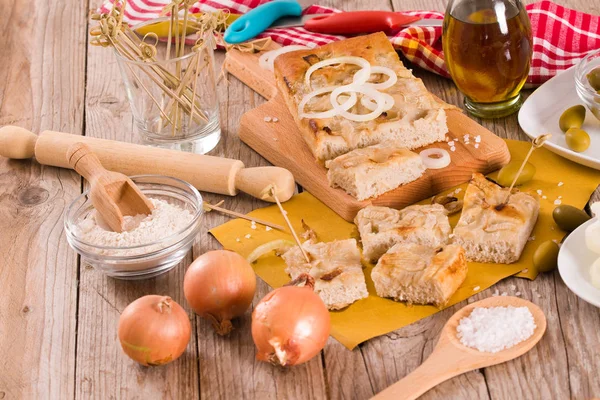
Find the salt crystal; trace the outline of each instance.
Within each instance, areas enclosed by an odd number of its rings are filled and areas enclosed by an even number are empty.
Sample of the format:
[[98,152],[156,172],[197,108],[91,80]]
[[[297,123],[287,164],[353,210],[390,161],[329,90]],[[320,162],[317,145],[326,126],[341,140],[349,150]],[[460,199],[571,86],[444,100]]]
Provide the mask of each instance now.
[[562,196],[558,196],[558,199],[562,199]]
[[452,140],[448,142],[448,144],[450,147],[454,147],[455,143],[454,145],[454,140]]
[[517,291],[515,294],[515,296],[521,296],[521,292]]
[[452,233],[448,235],[449,238],[453,238],[455,235],[456,234]]
[[486,308],[478,307],[474,308],[470,315],[461,319],[457,328],[457,336],[463,345],[485,352],[496,353],[502,350],[510,348],[519,343],[526,340],[533,335],[536,325],[533,316],[527,307],[510,307],[494,307]]
[[543,194],[542,199],[547,199],[547,197],[548,196],[544,195]]
[[510,285],[510,288],[513,292],[516,288],[516,285],[512,284],[514,285]]
[[502,292],[501,296],[507,296],[507,292]]
[[267,122],[271,122],[272,118],[271,120],[271,117],[266,116],[268,117],[264,117],[264,121]]
[[479,148],[479,143],[476,143],[474,146],[474,148]]
[[480,290],[480,286],[477,286],[473,288],[473,291],[477,291]]
[[478,134],[475,138],[475,142],[478,143],[482,142],[481,141],[481,136],[479,135]]
[[465,134],[463,137],[464,140],[467,141],[468,141],[470,136],[469,134]]
[[495,297],[499,295],[499,290],[496,289],[492,295],[493,296]]
[[277,123],[279,121],[277,117],[273,117],[272,120],[272,122]]
[[455,147],[451,147],[450,149],[453,153],[456,149]]
[[458,188],[453,192],[456,194],[460,193],[462,190],[462,188]]
[[278,139],[277,138],[273,138],[274,141],[278,141]]
[[240,238],[236,238],[236,242],[241,242]]
[[542,195],[542,190],[539,189],[536,191],[538,195]]
[[525,274],[528,273],[528,269],[525,269],[520,272]]
[[246,239],[250,239],[251,238],[251,234],[247,234],[244,236]]
[[251,229],[256,230],[257,229],[256,225],[251,225]]
[[537,292],[537,297],[540,298],[542,297],[542,295],[538,293]]
[[554,205],[559,205],[563,202],[559,199],[556,199],[554,202]]
[[528,241],[533,241],[537,238],[534,236],[532,236],[528,238]]
[[266,231],[270,231],[273,229],[269,226],[266,226],[265,230],[266,228]]
[[558,182],[557,186],[561,187],[562,186],[565,184],[561,181],[562,182]]

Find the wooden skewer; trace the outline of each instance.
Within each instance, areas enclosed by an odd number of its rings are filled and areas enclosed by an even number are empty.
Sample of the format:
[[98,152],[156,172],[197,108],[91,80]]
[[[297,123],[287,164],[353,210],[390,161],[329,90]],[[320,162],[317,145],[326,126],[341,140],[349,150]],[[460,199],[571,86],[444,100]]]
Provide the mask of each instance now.
[[276,186],[273,185],[270,190],[273,198],[274,198],[290,231],[301,251],[307,263],[310,263],[310,259],[308,255],[303,247],[288,217],[286,212],[283,208],[279,199],[276,192]]
[[216,205],[212,205],[206,202],[203,203],[204,207],[228,215],[259,223],[259,224],[283,231],[286,230],[284,226],[279,225],[260,219],[252,217],[239,213],[219,207],[223,202],[223,200]]

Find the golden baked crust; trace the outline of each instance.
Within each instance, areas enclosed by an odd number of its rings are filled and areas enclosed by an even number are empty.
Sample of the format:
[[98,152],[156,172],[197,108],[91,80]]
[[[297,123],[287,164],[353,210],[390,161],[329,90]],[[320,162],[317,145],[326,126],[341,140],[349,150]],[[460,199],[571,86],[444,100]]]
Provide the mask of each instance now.
[[508,190],[488,180],[481,174],[475,172],[465,193],[462,215],[454,231],[453,242],[458,243],[465,248],[467,259],[480,262],[511,263],[518,260],[536,222],[539,210],[539,197],[535,194],[530,194],[518,191],[510,195],[507,203],[503,205],[508,195]]
[[[421,80],[414,77],[409,69],[405,68],[385,34],[381,32],[332,43],[316,49],[296,51],[280,55],[275,61],[275,77],[279,88],[305,140],[318,160],[323,161],[332,159],[351,150],[379,143],[390,143],[396,146],[412,149],[443,140],[447,132],[445,108],[446,104],[439,101],[427,91]],[[340,116],[323,119],[313,119],[299,118],[298,105],[305,95],[316,89],[328,86],[337,86],[351,83],[354,73],[359,70],[359,66],[346,64],[321,68],[311,76],[311,88],[306,87],[304,80],[306,72],[311,65],[322,60],[341,56],[355,56],[364,58],[373,66],[383,66],[393,69],[399,78],[397,83],[392,87],[381,91],[393,95],[395,102],[394,107],[374,120],[366,122],[352,122]],[[327,95],[311,100],[307,105],[307,110],[315,112],[331,109]],[[363,113],[368,112],[358,101],[351,112]],[[388,78],[383,76],[377,79],[383,80]]]
[[312,262],[307,263],[302,254],[299,247],[293,247],[281,256],[287,264],[286,271],[293,279],[304,273],[310,274],[315,280],[315,291],[321,298],[330,310],[342,309],[360,299],[368,296],[365,279],[360,260],[360,251],[355,239],[346,239],[327,243],[310,240],[304,242],[302,246]]
[[440,248],[436,248],[410,243],[399,243],[382,256],[371,274],[377,294],[382,297],[389,297],[399,301],[406,301],[410,304],[433,304],[439,307],[444,306],[464,281],[468,270],[464,251],[459,245],[450,245]]
[[359,231],[363,247],[364,256],[374,262],[397,243],[405,242],[421,244],[436,248],[446,244],[451,230],[446,209],[437,203],[430,205],[415,205],[399,210],[386,207],[368,206],[358,212],[355,221]]

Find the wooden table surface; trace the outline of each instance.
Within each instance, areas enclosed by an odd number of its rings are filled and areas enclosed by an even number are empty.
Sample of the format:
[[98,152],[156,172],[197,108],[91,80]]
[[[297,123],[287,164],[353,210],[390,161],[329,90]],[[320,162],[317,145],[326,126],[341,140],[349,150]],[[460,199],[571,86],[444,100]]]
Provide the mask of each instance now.
[[[193,314],[183,298],[182,281],[186,268],[193,258],[220,245],[206,231],[228,219],[216,213],[207,214],[200,237],[185,262],[159,278],[130,283],[109,278],[82,262],[68,245],[62,224],[66,206],[82,192],[82,179],[72,171],[42,166],[32,161],[0,161],[0,399],[39,398],[66,399],[107,398],[306,399],[366,399],[413,371],[429,355],[446,320],[466,301],[412,325],[367,342],[350,352],[331,337],[321,355],[298,367],[283,370],[255,360],[255,351],[250,332],[250,313],[236,323],[237,329],[227,338],[218,337],[208,323]],[[4,0],[0,28],[4,38],[0,42],[0,125],[15,124],[37,132],[48,129],[124,141],[139,141],[113,52],[88,45],[88,12],[100,5],[100,0],[69,2],[54,0],[30,2]],[[490,296],[494,290],[518,292],[544,309],[549,326],[543,340],[525,356],[507,363],[466,374],[446,382],[426,394],[423,398],[582,399],[600,395],[600,310],[575,297],[556,272],[540,276],[534,281],[510,278],[468,300],[473,301]],[[146,294],[168,294],[185,307],[192,319],[193,337],[184,355],[166,367],[142,368],[123,354],[115,334],[119,315],[130,302]],[[247,166],[269,165],[265,160],[237,139],[237,129],[241,115],[265,100],[231,76],[219,84],[223,138],[212,154],[242,159]],[[318,3],[345,9],[444,9],[444,0],[344,1],[323,0]],[[462,105],[462,99],[452,82],[416,69],[430,90],[451,104]],[[503,138],[526,139],[515,116],[481,123]],[[242,194],[234,198],[225,198],[225,207],[244,213],[266,204]],[[600,3],[581,0],[564,0],[559,3],[600,14]],[[259,279],[255,303],[271,289]],[[224,196],[207,194],[207,201],[218,201]],[[223,61],[224,53],[217,54],[219,64]]]

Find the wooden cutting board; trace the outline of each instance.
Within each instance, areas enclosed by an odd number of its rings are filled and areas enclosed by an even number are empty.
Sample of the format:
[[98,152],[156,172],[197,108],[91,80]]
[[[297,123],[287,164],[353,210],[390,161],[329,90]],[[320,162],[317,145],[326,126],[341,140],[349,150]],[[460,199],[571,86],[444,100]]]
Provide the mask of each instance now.
[[[254,54],[231,50],[226,54],[225,69],[261,95],[270,101],[244,114],[240,122],[239,137],[247,144],[273,164],[290,170],[299,184],[345,219],[351,222],[359,210],[370,204],[374,205],[401,208],[437,194],[442,191],[469,180],[473,172],[488,173],[498,169],[510,161],[510,154],[504,141],[458,110],[447,111],[448,137],[455,140],[456,151],[450,153],[449,146],[444,142],[434,144],[426,147],[438,147],[448,150],[452,159],[451,165],[446,168],[437,170],[429,170],[419,179],[375,198],[360,202],[340,189],[330,188],[326,175],[327,170],[318,164],[302,137],[277,88],[272,72],[263,69],[257,64],[260,53]],[[465,144],[463,138],[465,134],[470,134],[470,144]],[[264,117],[277,118],[279,122],[266,122]],[[475,138],[478,134],[481,139],[478,148],[475,148]],[[273,49],[280,46],[271,44]]]

